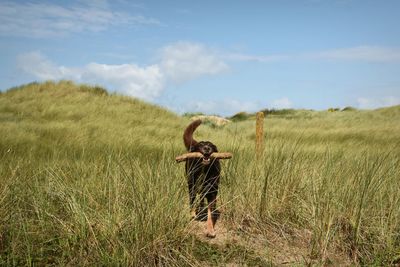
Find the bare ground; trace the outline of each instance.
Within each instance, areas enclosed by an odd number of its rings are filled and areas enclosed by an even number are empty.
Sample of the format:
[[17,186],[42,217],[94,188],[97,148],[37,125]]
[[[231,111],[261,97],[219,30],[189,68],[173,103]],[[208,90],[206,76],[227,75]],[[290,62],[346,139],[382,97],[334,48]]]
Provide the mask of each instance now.
[[[323,258],[314,258],[310,255],[311,249],[311,232],[306,230],[290,229],[286,229],[277,225],[270,224],[262,232],[256,231],[246,224],[238,225],[234,225],[222,219],[217,222],[216,227],[217,236],[211,239],[206,236],[206,227],[205,222],[191,221],[187,229],[188,235],[192,235],[199,241],[212,247],[217,250],[222,254],[228,254],[232,256],[228,257],[220,257],[228,261],[219,263],[225,266],[353,266],[355,265],[349,258],[341,252],[334,249],[326,253]],[[209,263],[207,259],[203,259],[207,265],[215,265]],[[236,258],[234,252],[238,254]]]

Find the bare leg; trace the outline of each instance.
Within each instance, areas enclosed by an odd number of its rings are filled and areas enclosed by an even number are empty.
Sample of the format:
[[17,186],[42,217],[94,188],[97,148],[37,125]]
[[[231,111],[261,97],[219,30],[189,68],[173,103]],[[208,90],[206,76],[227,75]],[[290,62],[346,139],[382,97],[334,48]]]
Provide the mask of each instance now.
[[195,179],[194,175],[190,174],[188,177],[188,185],[189,195],[190,211],[190,215],[193,220],[196,216],[196,209],[195,204],[196,194],[195,183]]
[[216,209],[216,195],[212,194],[213,195],[207,196],[208,203],[207,218],[207,234],[206,232],[207,237],[212,238],[214,238],[216,235],[214,227],[216,222],[216,218],[217,218],[215,213]]

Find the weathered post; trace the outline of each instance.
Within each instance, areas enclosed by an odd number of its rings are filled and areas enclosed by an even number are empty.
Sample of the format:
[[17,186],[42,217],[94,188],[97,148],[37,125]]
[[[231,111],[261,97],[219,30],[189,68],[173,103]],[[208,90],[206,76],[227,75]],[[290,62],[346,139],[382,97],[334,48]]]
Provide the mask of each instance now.
[[[256,115],[256,158],[258,162],[257,167],[257,169],[260,176],[261,174],[261,168],[262,164],[259,163],[261,163],[264,151],[264,133],[263,129],[264,121],[264,113],[259,111]],[[263,190],[262,188],[260,203],[260,211],[259,209],[260,216],[264,216],[267,206],[266,207],[267,198],[268,176],[268,172],[265,176]]]
[[263,153],[264,147],[264,133],[263,129],[264,121],[264,113],[262,112],[258,112],[256,115],[256,155],[257,159],[260,159]]

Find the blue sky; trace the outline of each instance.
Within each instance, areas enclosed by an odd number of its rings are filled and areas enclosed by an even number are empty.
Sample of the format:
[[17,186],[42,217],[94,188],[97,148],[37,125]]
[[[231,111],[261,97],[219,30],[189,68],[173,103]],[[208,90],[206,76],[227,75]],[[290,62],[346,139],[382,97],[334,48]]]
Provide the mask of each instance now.
[[211,114],[230,115],[240,111],[254,111],[266,108],[300,108],[321,109],[350,106],[367,109],[400,104],[400,0],[317,0],[235,1],[130,1],[126,0],[26,1],[0,1],[0,89],[5,90],[11,87],[34,81],[69,79],[77,82],[102,85],[112,92],[137,97],[168,108],[177,112],[203,112]]

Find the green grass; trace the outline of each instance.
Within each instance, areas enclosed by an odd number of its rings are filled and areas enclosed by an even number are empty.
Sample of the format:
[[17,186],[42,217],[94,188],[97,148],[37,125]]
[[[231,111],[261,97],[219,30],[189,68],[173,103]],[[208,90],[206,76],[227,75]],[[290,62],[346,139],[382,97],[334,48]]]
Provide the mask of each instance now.
[[234,152],[234,158],[223,162],[223,174],[218,205],[222,211],[221,219],[217,224],[217,240],[209,241],[202,237],[203,233],[190,230],[188,200],[183,164],[174,164],[174,157],[184,151],[182,133],[189,120],[159,107],[130,98],[109,94],[99,86],[77,85],[67,81],[30,84],[12,89],[0,95],[0,265],[136,265],[201,266],[233,263],[261,266],[289,264],[294,265],[388,265],[400,258],[400,106],[371,111],[351,110],[339,112],[295,110],[267,114],[264,127],[266,144],[262,160],[254,161],[255,120],[250,116],[220,128],[203,125],[196,132],[196,139],[210,140],[217,144],[220,150]]

